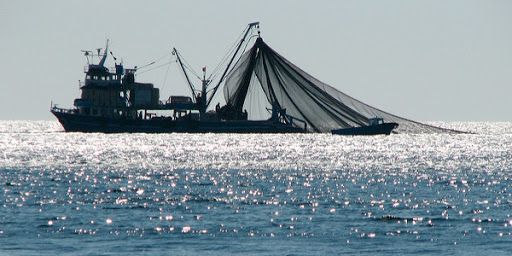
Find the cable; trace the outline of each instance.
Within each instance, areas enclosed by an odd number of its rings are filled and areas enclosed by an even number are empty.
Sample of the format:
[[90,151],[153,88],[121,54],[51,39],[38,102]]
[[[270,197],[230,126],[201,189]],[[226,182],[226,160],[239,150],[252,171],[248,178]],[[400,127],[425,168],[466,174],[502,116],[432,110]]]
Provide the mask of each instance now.
[[143,69],[156,63],[163,59],[168,57],[171,53],[167,53],[167,54],[150,63],[142,66],[141,67],[137,67],[137,69]]
[[156,67],[150,68],[152,69],[145,70],[141,72],[137,72],[137,74],[142,74],[153,70],[164,66],[169,64],[173,62],[168,62],[166,63]]
[[201,78],[194,70],[190,65],[183,57],[179,52],[175,52],[180,55],[179,56],[181,60],[184,65],[184,69],[185,68],[189,71],[196,77],[200,80],[202,80]]
[[162,91],[164,90],[166,83],[169,70],[171,66],[172,61],[170,61],[167,68],[164,78],[164,79],[161,90]]
[[225,55],[218,64],[210,75],[208,79],[209,80],[213,80],[217,77],[219,73],[218,73],[224,65],[224,63],[228,61],[228,59],[232,56],[234,51],[235,51],[238,44],[242,37],[246,31],[247,30],[243,30],[241,34],[237,38],[231,47]]

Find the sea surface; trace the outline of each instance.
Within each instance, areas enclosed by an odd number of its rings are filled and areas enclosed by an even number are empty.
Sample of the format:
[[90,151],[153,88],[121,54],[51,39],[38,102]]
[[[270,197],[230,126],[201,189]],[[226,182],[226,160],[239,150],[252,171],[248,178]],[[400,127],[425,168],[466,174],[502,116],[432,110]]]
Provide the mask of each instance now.
[[0,255],[353,255],[508,255],[512,254],[512,122],[439,122],[431,124],[477,133],[455,135],[433,134],[348,137],[323,134],[266,135],[258,134],[99,134],[65,133],[57,121],[0,121]]

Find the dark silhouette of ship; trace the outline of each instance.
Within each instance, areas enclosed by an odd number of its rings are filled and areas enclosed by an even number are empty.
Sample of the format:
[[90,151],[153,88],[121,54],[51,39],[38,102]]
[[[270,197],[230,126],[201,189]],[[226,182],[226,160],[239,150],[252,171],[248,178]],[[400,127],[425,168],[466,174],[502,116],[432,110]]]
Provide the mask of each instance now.
[[[94,132],[117,133],[127,132],[160,133],[182,132],[187,133],[294,133],[307,131],[305,124],[298,126],[290,121],[293,117],[286,115],[278,104],[273,104],[272,116],[264,120],[248,120],[248,112],[235,108],[228,103],[224,106],[217,105],[215,110],[207,111],[215,93],[227,74],[238,52],[252,29],[259,27],[259,23],[250,23],[245,33],[213,93],[208,95],[208,86],[211,81],[204,77],[202,81],[202,88],[198,93],[189,79],[178,51],[174,48],[173,53],[187,78],[192,91],[192,97],[184,96],[172,96],[165,102],[160,101],[159,89],[148,83],[140,83],[135,81],[135,73],[138,69],[125,69],[121,63],[110,69],[104,66],[108,53],[108,40],[106,49],[103,53],[98,49],[97,56],[102,59],[96,64],[89,63],[85,71],[85,81],[80,87],[82,97],[74,100],[74,109],[64,109],[52,104],[51,111],[57,118],[67,132]],[[165,111],[168,115],[158,116],[151,111]],[[94,54],[89,51],[84,51],[89,60]]]
[[398,127],[398,123],[394,123],[390,122],[386,123],[380,118],[373,118],[369,120],[369,124],[366,126],[354,127],[339,129],[331,130],[332,134],[341,135],[390,135],[393,130]]
[[[223,69],[212,73],[207,79],[205,67],[202,76],[200,89],[196,89],[187,72],[187,66],[179,52],[174,48],[172,53],[180,67],[191,91],[191,96],[171,96],[165,101],[161,101],[159,89],[152,84],[134,81],[137,68],[127,69],[116,63],[114,68],[108,68],[104,66],[108,55],[108,41],[104,53],[99,48],[96,55],[89,51],[84,51],[88,60],[85,81],[80,84],[81,98],[74,100],[74,108],[68,109],[60,108],[53,104],[51,110],[67,132],[94,132],[117,133],[125,132],[164,133],[299,133],[307,132],[328,133],[347,135],[366,135],[400,133],[460,133],[460,131],[441,128],[417,122],[388,113],[357,100],[320,81],[299,68],[268,46],[260,36],[259,23],[255,22],[248,25],[241,38],[234,47],[234,53],[227,58]],[[212,101],[220,87],[223,91],[225,103],[221,106],[220,102],[213,107]],[[98,57],[99,63],[95,64],[88,61],[94,57]],[[250,42],[254,42],[252,47],[248,47]]]

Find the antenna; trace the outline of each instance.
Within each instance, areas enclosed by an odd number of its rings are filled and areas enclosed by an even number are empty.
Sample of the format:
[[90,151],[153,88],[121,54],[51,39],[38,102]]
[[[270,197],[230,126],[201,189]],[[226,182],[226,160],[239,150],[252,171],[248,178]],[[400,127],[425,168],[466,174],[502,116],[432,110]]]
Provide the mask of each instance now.
[[114,61],[117,61],[117,59],[113,54],[111,50],[110,52],[111,56],[113,57]]
[[93,52],[85,50],[84,50],[80,51],[84,53],[84,57],[85,55],[87,60],[88,66],[90,64],[89,57],[89,55]]

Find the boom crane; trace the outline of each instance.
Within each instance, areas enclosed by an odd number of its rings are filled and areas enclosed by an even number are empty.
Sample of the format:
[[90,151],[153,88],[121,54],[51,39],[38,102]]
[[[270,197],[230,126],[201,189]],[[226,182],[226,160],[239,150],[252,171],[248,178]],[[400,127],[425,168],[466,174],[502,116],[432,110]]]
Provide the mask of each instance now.
[[[195,88],[188,75],[185,69],[185,67],[182,61],[179,53],[176,48],[173,48],[173,50],[172,54],[175,55],[185,77],[190,88],[192,92],[192,95],[195,96]],[[196,101],[195,97],[192,97],[194,102],[196,102]]]

